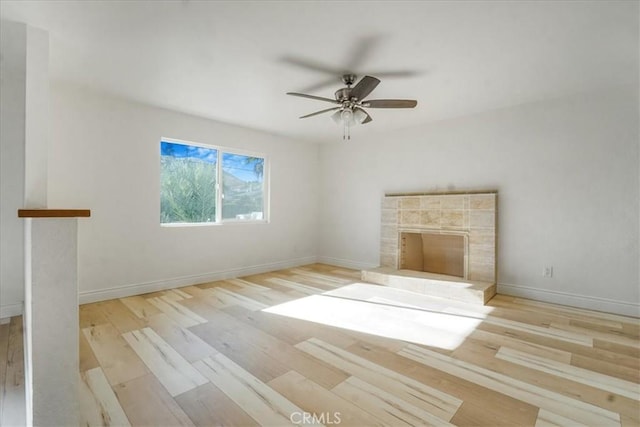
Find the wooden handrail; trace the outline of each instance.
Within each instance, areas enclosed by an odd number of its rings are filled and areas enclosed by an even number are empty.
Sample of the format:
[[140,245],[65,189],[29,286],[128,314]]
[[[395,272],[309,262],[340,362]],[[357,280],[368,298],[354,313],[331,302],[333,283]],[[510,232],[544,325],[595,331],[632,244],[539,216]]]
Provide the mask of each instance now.
[[88,209],[18,209],[18,217],[23,218],[61,218],[84,217],[90,217],[92,212]]

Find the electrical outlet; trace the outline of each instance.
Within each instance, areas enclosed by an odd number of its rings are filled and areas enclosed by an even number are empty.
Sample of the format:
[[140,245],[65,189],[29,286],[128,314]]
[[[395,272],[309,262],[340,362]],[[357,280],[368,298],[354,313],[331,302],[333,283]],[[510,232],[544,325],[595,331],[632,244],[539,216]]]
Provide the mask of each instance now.
[[552,278],[553,276],[553,267],[551,266],[545,266],[543,269],[543,277],[548,278]]

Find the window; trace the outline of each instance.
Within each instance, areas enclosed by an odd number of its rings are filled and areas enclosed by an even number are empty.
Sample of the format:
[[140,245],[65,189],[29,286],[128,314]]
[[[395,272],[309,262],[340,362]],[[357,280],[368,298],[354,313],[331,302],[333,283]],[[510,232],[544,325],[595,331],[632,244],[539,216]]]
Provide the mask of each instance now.
[[195,224],[229,222],[266,221],[266,188],[265,184],[266,156],[253,153],[243,153],[221,148],[174,141],[163,139],[160,144],[161,160],[161,184],[160,223],[165,224]]

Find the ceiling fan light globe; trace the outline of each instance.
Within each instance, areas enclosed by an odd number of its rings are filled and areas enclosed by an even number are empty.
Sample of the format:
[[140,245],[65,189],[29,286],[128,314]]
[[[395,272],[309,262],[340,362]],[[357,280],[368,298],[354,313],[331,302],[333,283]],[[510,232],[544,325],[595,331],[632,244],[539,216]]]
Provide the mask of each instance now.
[[335,113],[331,115],[332,120],[337,124],[339,124],[342,122],[342,118],[341,115],[342,111],[336,111]]
[[367,114],[362,110],[360,109],[356,109],[353,113],[353,118],[355,122],[355,123],[362,124],[365,119],[367,118]]
[[341,118],[344,123],[349,125],[354,124],[354,112],[349,109],[344,109],[341,114]]

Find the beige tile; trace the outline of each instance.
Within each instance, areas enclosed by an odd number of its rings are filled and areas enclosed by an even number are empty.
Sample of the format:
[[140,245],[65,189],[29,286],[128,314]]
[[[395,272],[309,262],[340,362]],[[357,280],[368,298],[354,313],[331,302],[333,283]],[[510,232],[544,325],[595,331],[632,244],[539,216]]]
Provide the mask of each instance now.
[[396,254],[398,250],[398,245],[397,240],[392,240],[382,239],[381,242],[381,248],[380,250],[381,254]]
[[470,245],[469,246],[469,256],[471,260],[475,263],[482,264],[493,264],[495,261],[495,248],[492,246]]
[[400,201],[400,209],[420,209],[420,198],[418,197],[403,197]]
[[381,228],[381,238],[384,239],[397,239],[398,231],[397,226],[385,225],[384,224]]
[[397,209],[398,207],[398,197],[384,197],[382,200],[382,208],[385,209]]
[[465,196],[455,195],[450,195],[452,196],[446,195],[448,196],[441,196],[441,209],[464,209],[464,204]]
[[420,223],[420,211],[418,210],[403,210],[402,212],[401,210],[400,224],[403,225],[419,225]]
[[420,199],[420,208],[423,209],[440,209],[441,207],[441,197],[439,196],[421,196]]
[[491,228],[495,227],[495,213],[492,211],[480,211],[470,210],[470,228]]
[[464,225],[464,216],[462,210],[443,210],[442,213],[440,225],[444,227],[458,227],[462,228]]
[[468,280],[474,280],[491,282],[495,282],[495,266],[492,264],[482,264],[474,262],[470,262],[469,267]]
[[476,195],[469,195],[470,205],[470,209],[495,210],[496,200],[496,194],[478,194]]
[[396,268],[397,266],[397,259],[396,255],[386,254],[381,254],[380,257],[380,265],[383,267],[387,267]]
[[421,216],[420,220],[420,224],[423,225],[433,227],[439,227],[441,218],[441,211],[433,209],[434,210],[424,210],[420,212]]
[[383,209],[382,211],[381,220],[382,224],[397,224],[399,216],[398,211],[397,209]]
[[472,230],[469,234],[469,245],[488,246],[495,246],[495,238],[493,230]]

